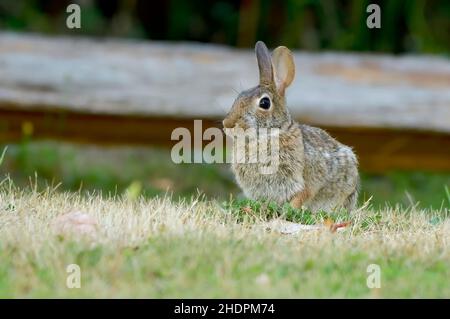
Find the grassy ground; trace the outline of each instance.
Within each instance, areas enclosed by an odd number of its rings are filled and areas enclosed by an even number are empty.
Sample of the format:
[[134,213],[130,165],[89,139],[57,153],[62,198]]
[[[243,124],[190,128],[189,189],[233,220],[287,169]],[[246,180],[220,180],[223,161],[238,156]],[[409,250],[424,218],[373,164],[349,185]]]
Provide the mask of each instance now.
[[[239,204],[224,207],[216,201],[196,199],[174,203],[170,198],[134,199],[124,196],[109,198],[93,195],[88,196],[51,191],[18,190],[5,180],[0,187],[0,297],[348,297],[450,297],[450,268],[450,219],[448,210],[434,211],[394,209],[374,210],[365,207],[351,217],[352,226],[342,232],[332,233],[327,229],[308,231],[287,235],[281,234],[265,216],[272,216],[275,209],[261,205],[251,210]],[[84,212],[96,221],[95,231],[84,236],[76,232],[60,232],[54,226],[58,216],[73,210]],[[66,266],[75,263],[81,268],[81,289],[69,289],[66,285],[67,275]],[[369,289],[366,284],[369,264],[378,264],[381,270],[381,289]],[[324,222],[327,217],[323,215],[311,217],[296,211],[298,219],[318,223]],[[279,208],[279,215],[275,220],[284,221],[283,209]],[[348,216],[338,216],[336,220],[347,220]],[[291,218],[297,216],[292,211]]]
[[[140,148],[99,148],[43,142],[10,145],[0,168],[0,174],[11,176],[0,182],[0,297],[364,297],[450,297],[450,194],[446,194],[444,187],[450,185],[450,174],[404,173],[395,172],[382,176],[363,174],[363,198],[373,197],[371,205],[365,206],[349,217],[347,213],[313,215],[285,207],[240,199],[227,165],[173,165],[166,150],[152,150]],[[331,222],[351,221],[351,226],[340,232],[331,233],[328,228],[283,235],[278,228],[288,221],[306,224],[327,225]],[[61,216],[74,211],[82,212],[91,224],[90,232],[82,233],[78,228],[80,221],[72,221],[60,226]],[[66,266],[76,263],[81,268],[81,289],[68,289]],[[366,282],[368,277],[367,268],[370,264],[379,264],[381,272],[381,289],[368,289]]]
[[[104,193],[124,193],[130,186],[147,198],[157,195],[163,195],[168,191],[172,193],[176,199],[180,197],[190,197],[200,192],[210,199],[227,200],[231,194],[235,197],[241,196],[240,191],[236,186],[228,164],[174,164],[170,157],[170,150],[132,147],[109,147],[79,146],[50,142],[32,142],[9,146],[4,162],[0,169],[0,178],[9,174],[16,184],[20,186],[30,185],[30,175],[33,181],[37,174],[40,186],[60,184],[59,190],[79,191],[80,187],[84,191],[100,190]],[[400,204],[405,207],[416,205],[421,208],[440,209],[446,202],[445,186],[450,187],[450,173],[402,172],[388,172],[384,174],[369,174],[362,172],[362,193],[359,199],[363,202],[372,196],[373,207],[382,208],[387,204],[393,206]]]

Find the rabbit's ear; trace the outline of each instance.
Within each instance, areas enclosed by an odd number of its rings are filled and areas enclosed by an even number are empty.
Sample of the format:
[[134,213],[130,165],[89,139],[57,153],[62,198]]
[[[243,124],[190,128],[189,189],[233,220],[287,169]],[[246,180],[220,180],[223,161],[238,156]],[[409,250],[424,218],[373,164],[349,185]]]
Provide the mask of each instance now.
[[289,49],[283,46],[279,46],[273,51],[272,55],[272,59],[274,70],[275,85],[280,95],[284,95],[285,90],[292,82],[294,78],[295,74],[295,66],[292,53]]
[[260,76],[260,85],[269,85],[273,83],[273,71],[271,57],[269,52],[266,46],[263,41],[258,41],[255,46],[255,50],[257,58]]

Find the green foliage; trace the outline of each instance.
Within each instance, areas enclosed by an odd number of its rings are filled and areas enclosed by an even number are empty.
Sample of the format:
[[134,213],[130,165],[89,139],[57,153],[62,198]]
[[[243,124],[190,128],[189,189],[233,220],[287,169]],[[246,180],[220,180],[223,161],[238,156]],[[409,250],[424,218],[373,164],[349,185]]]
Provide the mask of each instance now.
[[447,185],[445,185],[445,190],[446,194],[449,207],[450,207],[450,193],[449,189]]
[[[235,217],[237,222],[244,223],[253,223],[263,221],[267,221],[274,218],[279,218],[291,222],[306,225],[314,225],[349,222],[358,225],[358,232],[370,230],[381,225],[383,217],[380,210],[369,210],[364,214],[359,214],[355,220],[355,215],[343,210],[338,212],[321,212],[313,213],[307,210],[296,209],[287,204],[281,206],[273,202],[255,201],[247,199],[238,199],[223,202],[222,206],[229,211]],[[444,213],[440,213],[430,217],[430,224],[437,225],[449,217]]]
[[259,220],[267,220],[278,217],[283,219],[289,221],[306,225],[310,225],[323,223],[325,220],[342,221],[346,221],[350,219],[350,214],[344,211],[340,212],[323,212],[313,213],[307,210],[296,209],[287,203],[281,206],[274,202],[257,201],[246,199],[229,200],[222,203],[225,209],[228,209],[236,218],[239,222],[253,222]]
[[398,172],[388,172],[385,174],[372,174],[362,173],[362,184],[361,201],[373,196],[372,204],[376,208],[383,207],[387,204],[392,206],[399,205],[406,207],[417,204],[421,207],[431,207],[437,209],[444,207],[450,207],[450,203],[444,190],[450,186],[450,173],[432,173],[412,171],[410,172]]
[[2,152],[0,156],[0,165],[2,165],[7,149],[7,147],[5,147]]
[[449,54],[450,42],[448,41],[450,2],[444,0],[432,1],[416,0],[376,1],[381,7],[381,29],[368,29],[366,25],[368,14],[365,8],[375,1],[365,0],[335,1],[305,0],[291,0],[279,1],[271,0],[249,1],[216,0],[207,2],[198,0],[189,1],[175,0],[169,2],[139,1],[90,1],[82,3],[82,29],[69,30],[65,27],[66,11],[66,1],[50,0],[43,3],[37,0],[25,1],[3,0],[0,4],[0,28],[23,31],[104,36],[143,37],[154,39],[212,42],[245,47],[252,47],[257,39],[264,40],[271,46],[283,44],[292,48],[338,50],[397,52],[428,52]]

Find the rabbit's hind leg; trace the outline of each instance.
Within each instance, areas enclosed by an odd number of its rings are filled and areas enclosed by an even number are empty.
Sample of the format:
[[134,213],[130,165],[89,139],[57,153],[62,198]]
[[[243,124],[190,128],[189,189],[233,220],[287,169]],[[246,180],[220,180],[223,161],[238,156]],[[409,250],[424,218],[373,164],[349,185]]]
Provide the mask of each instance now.
[[309,202],[305,203],[308,209],[313,212],[325,212],[330,213],[334,212],[338,208],[342,207],[345,199],[341,193],[332,192],[330,189],[322,188]]

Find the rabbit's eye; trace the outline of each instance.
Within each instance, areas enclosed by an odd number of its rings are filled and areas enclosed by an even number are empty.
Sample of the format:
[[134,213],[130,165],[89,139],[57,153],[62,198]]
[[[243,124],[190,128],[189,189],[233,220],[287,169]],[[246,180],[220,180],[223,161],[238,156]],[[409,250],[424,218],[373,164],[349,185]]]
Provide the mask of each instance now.
[[269,98],[267,97],[263,97],[259,102],[259,107],[260,107],[267,110],[268,109],[270,108],[271,104],[271,102]]

